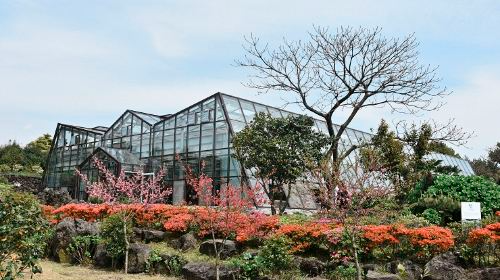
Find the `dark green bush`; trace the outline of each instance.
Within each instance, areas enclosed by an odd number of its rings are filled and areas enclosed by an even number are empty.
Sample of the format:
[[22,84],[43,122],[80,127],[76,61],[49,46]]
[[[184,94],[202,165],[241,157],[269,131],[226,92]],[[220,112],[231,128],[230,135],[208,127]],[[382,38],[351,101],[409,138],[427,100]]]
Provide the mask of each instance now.
[[30,269],[32,273],[40,273],[42,268],[38,266],[38,260],[44,256],[46,246],[49,236],[49,223],[43,218],[39,203],[35,197],[31,194],[15,192],[4,186],[0,191],[0,279],[13,279],[21,275],[22,270]]
[[282,270],[286,270],[291,268],[293,263],[292,261],[292,257],[290,253],[291,248],[289,240],[284,237],[273,237],[273,238],[266,240],[263,245],[259,254],[260,261],[267,272],[271,274],[275,274]]
[[232,265],[238,268],[240,272],[240,278],[244,280],[249,279],[249,280],[254,279],[258,279],[261,272],[265,270],[262,263],[261,258],[257,255],[249,253],[243,253],[240,257],[232,260]]
[[357,277],[357,272],[356,268],[352,265],[347,266],[341,265],[339,265],[334,269],[328,272],[327,273],[327,278],[333,280],[355,280]]
[[240,270],[240,276],[243,279],[257,279],[263,275],[267,276],[272,275],[280,275],[280,279],[291,277],[296,274],[294,269],[292,256],[290,253],[291,248],[290,241],[283,237],[276,236],[266,240],[261,248],[260,252],[257,254],[244,253],[240,258],[233,259],[232,264]]
[[129,222],[125,222],[121,215],[124,213],[118,213],[110,216],[103,221],[101,225],[101,236],[103,241],[106,246],[106,250],[108,254],[112,257],[113,261],[113,266],[115,266],[116,262],[124,257],[126,248],[125,238],[123,229],[125,223],[127,235],[128,237],[132,231],[132,223],[129,218]]
[[492,214],[496,210],[500,209],[500,186],[491,180],[480,176],[469,176],[447,175],[440,175],[435,178],[432,184],[425,192],[423,196],[426,197],[434,197],[445,196],[450,197],[459,202],[480,202],[482,215],[485,216]]
[[440,195],[434,196],[426,195],[422,196],[418,202],[412,205],[412,211],[416,214],[421,214],[427,209],[433,209],[437,211],[441,217],[441,224],[447,224],[451,222],[459,221],[461,216],[460,207],[460,202],[453,197],[444,195]]
[[428,208],[424,210],[422,214],[422,217],[426,219],[429,223],[437,225],[440,225],[442,221],[442,218],[440,214],[436,209],[432,208]]
[[149,257],[146,263],[146,272],[155,273],[159,273],[154,267],[161,265],[166,269],[168,275],[176,276],[180,276],[182,271],[182,267],[187,264],[187,260],[179,255],[172,255],[168,256],[165,260],[161,257],[160,253],[156,250],[154,248],[151,252]]
[[92,262],[92,257],[95,251],[96,247],[101,240],[99,236],[93,235],[85,235],[73,237],[72,241],[66,250],[71,257],[74,262],[78,264],[86,265],[90,265]]

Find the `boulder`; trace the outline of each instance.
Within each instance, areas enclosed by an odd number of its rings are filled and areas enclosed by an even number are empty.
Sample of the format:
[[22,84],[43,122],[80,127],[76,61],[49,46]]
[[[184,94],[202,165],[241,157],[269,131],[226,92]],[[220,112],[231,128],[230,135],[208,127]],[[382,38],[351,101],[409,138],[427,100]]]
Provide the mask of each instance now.
[[57,261],[63,261],[61,257],[66,249],[72,241],[73,237],[80,235],[99,235],[99,224],[95,223],[91,223],[81,219],[66,218],[56,225],[54,234],[50,242],[50,255]]
[[132,229],[132,233],[131,240],[133,242],[141,242],[143,239],[143,229],[137,227],[133,227]]
[[452,252],[448,252],[437,256],[433,258],[425,265],[423,279],[426,280],[469,280],[464,269],[458,265],[458,259]]
[[107,253],[105,244],[98,244],[96,247],[95,252],[93,258],[94,264],[98,267],[104,268],[105,267],[110,267],[112,264],[112,259]]
[[398,275],[389,273],[377,272],[378,271],[369,270],[367,274],[366,275],[366,279],[369,280],[401,280],[401,279]]
[[491,268],[487,268],[477,269],[470,271],[467,275],[469,280],[496,280],[500,279],[500,267],[493,267]]
[[151,250],[148,245],[139,243],[134,243],[129,245],[128,268],[128,273],[139,273],[144,272],[146,268],[146,264],[149,259]]
[[370,263],[366,264],[362,264],[362,269],[364,274],[366,275],[370,270],[377,271],[383,270],[383,267],[379,266],[381,265]]
[[196,248],[198,242],[195,236],[191,233],[187,233],[183,235],[179,238],[179,240],[181,245],[179,249],[180,249],[183,251],[191,250],[192,249]]
[[386,266],[386,270],[391,273],[395,274],[402,275],[405,280],[416,280],[421,279],[422,274],[423,270],[419,265],[407,260],[403,261],[397,261],[389,262]]
[[326,264],[322,262],[316,258],[312,257],[306,258],[298,257],[297,256],[295,260],[300,270],[308,276],[313,277],[320,275],[321,275],[324,270]]
[[167,234],[163,231],[147,229],[143,229],[142,232],[143,239],[146,243],[153,242],[160,242],[164,240],[166,235]]
[[176,239],[173,239],[168,242],[169,246],[177,250],[180,250],[182,248],[182,244],[179,238],[174,238]]
[[[195,263],[189,263],[182,267],[182,274],[186,280],[216,280],[216,274],[215,265],[201,262]],[[237,271],[233,268],[221,265],[219,268],[219,272],[220,280],[231,280],[236,279]]]
[[200,245],[199,252],[203,254],[211,256],[215,256],[215,253],[214,242],[217,247],[218,252],[220,249],[220,257],[221,259],[225,259],[234,255],[237,254],[237,250],[235,241],[230,240],[226,240],[225,242],[221,239],[217,239],[213,240],[209,240],[205,241]]

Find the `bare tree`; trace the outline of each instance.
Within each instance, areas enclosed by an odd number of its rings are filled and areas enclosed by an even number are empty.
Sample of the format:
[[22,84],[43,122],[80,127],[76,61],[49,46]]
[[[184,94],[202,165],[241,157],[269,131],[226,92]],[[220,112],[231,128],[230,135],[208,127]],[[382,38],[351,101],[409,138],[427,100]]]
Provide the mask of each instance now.
[[[286,40],[274,50],[267,44],[262,45],[257,37],[251,36],[247,38],[244,47],[246,52],[245,57],[237,62],[239,66],[251,68],[253,72],[247,86],[257,89],[261,92],[280,91],[294,97],[289,103],[295,103],[325,121],[331,140],[326,158],[333,163],[331,174],[335,174],[343,159],[358,148],[358,144],[342,147],[342,136],[357,114],[365,108],[374,107],[387,107],[396,112],[413,114],[418,112],[436,110],[442,105],[441,98],[450,93],[438,85],[440,79],[436,77],[436,68],[420,63],[418,59],[417,43],[413,33],[403,38],[387,38],[382,36],[380,28],[369,29],[361,28],[341,27],[331,34],[327,28],[315,27],[306,41],[290,42]],[[332,193],[334,186],[330,186],[328,191]]]

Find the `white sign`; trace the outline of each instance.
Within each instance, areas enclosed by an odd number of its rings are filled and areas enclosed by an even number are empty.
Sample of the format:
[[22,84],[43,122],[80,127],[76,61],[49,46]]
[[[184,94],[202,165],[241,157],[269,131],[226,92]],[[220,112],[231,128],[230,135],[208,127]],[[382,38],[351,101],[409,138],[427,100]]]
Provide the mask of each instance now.
[[481,212],[480,203],[478,202],[461,202],[461,213],[462,221],[469,220],[481,220]]

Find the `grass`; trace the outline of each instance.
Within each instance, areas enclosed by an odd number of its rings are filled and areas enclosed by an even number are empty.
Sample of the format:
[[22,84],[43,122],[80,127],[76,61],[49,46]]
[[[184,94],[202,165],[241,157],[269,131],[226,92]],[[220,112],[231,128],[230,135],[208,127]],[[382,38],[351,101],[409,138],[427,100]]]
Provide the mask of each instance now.
[[174,255],[179,255],[183,257],[189,262],[206,262],[210,263],[215,262],[215,259],[209,256],[199,253],[197,245],[195,249],[184,251],[177,250],[169,246],[167,242],[162,242],[160,243],[152,243],[148,244],[151,248],[161,254],[161,253],[165,254]]
[[[169,277],[162,275],[134,274],[125,274],[122,272],[99,269],[92,267],[77,266],[68,264],[59,263],[47,260],[42,260],[40,264],[41,264],[43,272],[40,274],[35,274],[32,279],[39,280],[88,280],[90,279],[105,280],[177,280],[181,278]],[[30,279],[31,275],[30,273],[25,273],[24,279]]]

